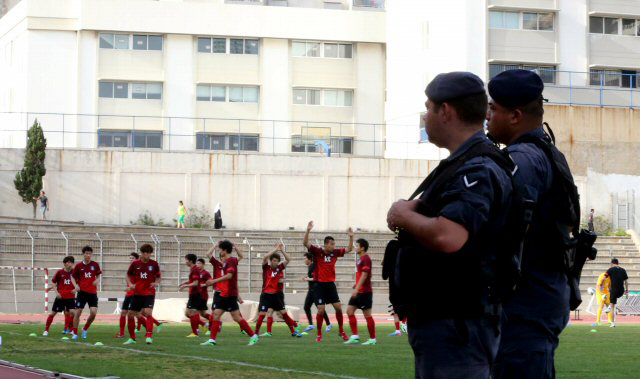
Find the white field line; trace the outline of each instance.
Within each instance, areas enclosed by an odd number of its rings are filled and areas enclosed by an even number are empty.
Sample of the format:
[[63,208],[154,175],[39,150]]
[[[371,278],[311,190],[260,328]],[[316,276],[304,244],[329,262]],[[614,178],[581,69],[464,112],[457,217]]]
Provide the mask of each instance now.
[[[195,356],[191,356],[159,352],[141,350],[115,346],[104,345],[99,348],[107,348],[117,350],[135,352],[143,354],[169,357],[183,359],[188,359],[226,364],[245,367],[263,369],[280,372],[295,373],[346,379],[367,379],[364,378],[318,371],[311,371],[270,366],[230,360]],[[50,339],[40,336],[35,337],[37,338],[53,342],[78,344],[92,347],[96,347],[93,344],[81,342],[63,342],[62,340]],[[14,335],[25,336],[25,334],[14,332],[5,332],[5,333]]]

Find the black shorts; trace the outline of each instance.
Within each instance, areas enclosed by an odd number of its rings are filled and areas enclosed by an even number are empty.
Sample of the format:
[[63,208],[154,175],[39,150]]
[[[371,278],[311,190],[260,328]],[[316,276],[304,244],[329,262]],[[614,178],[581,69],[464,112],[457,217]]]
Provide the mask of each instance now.
[[317,306],[328,304],[341,303],[338,295],[336,286],[334,282],[317,282],[314,286],[314,301]]
[[91,309],[92,307],[97,308],[98,306],[98,298],[97,294],[91,294],[86,292],[80,291],[79,291],[76,298],[76,308],[83,310],[87,304]]
[[211,309],[212,311],[216,309],[216,304],[221,300],[219,300],[221,296],[219,291],[215,291],[213,297],[212,306],[211,304]]
[[136,312],[140,312],[142,309],[147,308],[153,309],[155,301],[155,295],[133,295],[130,305],[129,310]]
[[613,304],[617,304],[617,299],[618,299],[624,295],[624,292],[612,291],[611,290],[610,299],[610,303]]
[[190,294],[188,300],[187,305],[187,309],[195,310],[200,311],[205,311],[209,308],[207,308],[206,300],[202,298],[201,294],[200,293],[196,293],[194,294]]
[[284,292],[278,292],[278,295],[280,299],[282,302],[283,306],[285,305],[285,301],[284,301],[285,299]]
[[265,293],[261,293],[260,298],[259,308],[259,312],[265,312],[269,309],[273,309],[275,311],[280,311],[285,308],[283,300],[284,296],[279,293],[273,294]]
[[121,309],[126,311],[130,310],[131,302],[133,298],[133,296],[125,296]]
[[351,297],[348,304],[349,306],[353,306],[359,309],[364,310],[368,310],[372,308],[372,293],[360,293],[355,296],[356,297]]
[[73,310],[76,308],[76,301],[74,298],[64,299],[60,298],[56,298],[54,301],[52,308],[52,311],[57,313],[66,311]]
[[219,296],[216,300],[214,304],[214,309],[220,309],[226,312],[231,312],[239,310],[239,308],[238,301],[236,296],[228,297]]

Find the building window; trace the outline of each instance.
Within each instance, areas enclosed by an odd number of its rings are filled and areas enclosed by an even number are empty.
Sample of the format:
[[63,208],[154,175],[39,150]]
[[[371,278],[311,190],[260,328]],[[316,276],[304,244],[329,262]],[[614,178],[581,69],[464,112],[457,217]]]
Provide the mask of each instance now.
[[[227,38],[215,37],[198,37],[197,42],[197,46],[198,52],[207,53],[223,54],[227,53]],[[229,49],[228,53],[233,54],[259,54],[259,39],[235,39],[231,38],[229,41]]]
[[617,35],[636,36],[640,36],[640,20],[627,18],[616,18],[592,16],[589,20],[589,32],[595,34],[606,34]]
[[201,150],[217,150],[222,151],[227,150],[234,151],[259,151],[259,135],[243,134],[220,134],[200,133],[196,133],[196,149]]
[[499,29],[520,29],[520,13],[516,12],[498,11],[489,11],[489,18],[490,28]]
[[[123,82],[101,81],[99,83],[99,97],[104,98],[121,98],[144,99],[162,99],[162,83],[131,83]],[[131,94],[129,91],[131,88]]]
[[336,58],[352,58],[352,44],[308,41],[292,41],[292,55],[298,57],[313,57]]
[[600,69],[590,69],[590,85],[597,86],[632,88],[640,88],[640,72],[633,70]]
[[227,38],[216,38],[202,37],[198,37],[198,52],[212,53],[221,54],[226,54],[226,44]]
[[293,104],[304,105],[320,105],[327,106],[350,107],[353,103],[353,90],[335,89],[320,89],[298,88],[293,88]]
[[533,13],[525,12],[522,14],[523,20],[523,29],[528,30],[536,30],[553,31],[553,21],[554,17],[553,13]]
[[127,148],[133,147],[137,148],[162,149],[162,132],[148,131],[132,131],[126,130],[120,131],[98,130],[98,147]]
[[258,40],[254,39],[230,39],[230,54],[258,54]]
[[332,153],[349,154],[353,154],[353,138],[349,137],[348,138],[340,137],[331,137],[331,147]]
[[508,70],[521,69],[527,70],[534,71],[539,75],[544,83],[549,84],[556,84],[556,73],[557,69],[556,66],[536,65],[531,65],[511,63],[501,63],[499,64],[489,64],[489,75],[491,79],[500,73]]
[[[228,86],[228,101],[231,102],[257,103],[259,100],[259,90],[258,86]],[[227,102],[227,87],[225,86],[209,84],[197,84],[197,101],[202,101]]]
[[[353,154],[353,137],[330,137],[329,140],[325,138],[316,139],[310,136],[292,135],[291,140],[291,152],[297,152],[310,153],[321,152],[326,153],[326,148],[330,147],[332,154]],[[328,143],[330,140],[330,146]]]
[[124,34],[100,33],[99,38],[99,47],[107,49],[129,49],[130,39],[132,40],[132,49],[137,50],[162,50],[163,38],[161,35],[134,35]]

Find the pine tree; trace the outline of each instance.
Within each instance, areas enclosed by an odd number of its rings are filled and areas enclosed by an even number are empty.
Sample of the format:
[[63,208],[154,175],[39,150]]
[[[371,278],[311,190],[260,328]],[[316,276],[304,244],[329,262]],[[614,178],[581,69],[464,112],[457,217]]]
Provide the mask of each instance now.
[[42,177],[46,174],[45,161],[46,140],[42,129],[36,118],[33,125],[28,131],[28,136],[24,166],[16,175],[14,182],[15,187],[24,203],[32,203],[33,209],[33,217],[36,218],[36,213],[37,199],[42,189]]

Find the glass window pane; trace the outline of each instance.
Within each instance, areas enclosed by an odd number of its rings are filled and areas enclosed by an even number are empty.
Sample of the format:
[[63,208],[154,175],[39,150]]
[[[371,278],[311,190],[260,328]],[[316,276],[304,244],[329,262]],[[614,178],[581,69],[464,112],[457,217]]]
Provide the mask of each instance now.
[[489,22],[490,28],[502,28],[504,27],[503,18],[503,12],[494,11],[490,11],[489,14]]
[[197,86],[197,101],[209,101],[210,99],[210,86],[208,85],[200,84],[198,85]]
[[226,53],[226,38],[213,38],[212,41],[212,52],[215,53],[222,53],[222,54]]
[[245,49],[244,53],[247,54],[258,54],[259,46],[259,41],[257,40],[245,40]]
[[539,13],[538,16],[538,29],[541,30],[547,31],[551,31],[553,30],[554,14],[552,13]]
[[504,65],[500,64],[489,64],[489,75],[490,79],[491,79],[500,73],[504,71]]
[[237,135],[229,135],[228,138],[228,149],[231,150],[239,150],[240,146],[239,140],[239,136]]
[[115,37],[115,45],[114,45],[116,49],[129,49],[129,35],[123,34],[116,34]]
[[197,41],[198,47],[198,52],[210,53],[212,48],[211,43],[211,39],[209,38],[202,37],[198,37],[198,43]]
[[210,149],[210,145],[209,136],[203,133],[197,133],[196,136],[196,149]]
[[600,86],[602,78],[602,74],[600,70],[591,70],[590,73],[590,85]]
[[337,58],[338,56],[338,44],[326,43],[324,45],[324,57],[331,58]]
[[590,31],[589,29],[590,33],[595,33],[602,34],[603,32],[603,18],[601,17],[590,17],[589,25]]
[[352,58],[352,45],[350,44],[340,44],[339,47],[339,57],[342,58]]
[[136,50],[147,50],[147,35],[133,35],[133,49]]
[[113,133],[113,142],[112,146],[115,147],[129,147],[129,139],[130,133],[128,132],[126,133]]
[[526,12],[524,13],[523,14],[523,29],[530,30],[537,30],[538,28],[538,18],[537,13],[530,13]]
[[211,145],[210,149],[213,150],[225,150],[226,148],[225,144],[226,136],[222,135],[210,135],[210,141]]
[[148,133],[146,137],[146,147],[149,148],[162,148],[162,133]]
[[620,85],[620,81],[621,77],[620,72],[614,71],[605,71],[604,74],[604,86],[612,86],[619,87]]
[[243,100],[244,102],[257,103],[258,101],[258,87],[244,87],[243,90]]
[[229,101],[232,102],[242,102],[243,100],[243,91],[242,87],[229,87]]
[[321,95],[321,91],[319,90],[313,90],[309,89],[311,90],[307,90],[307,104],[310,105],[320,105],[321,103],[321,98],[320,100]]
[[148,50],[162,50],[163,42],[163,37],[160,35],[151,35],[149,36],[148,37]]
[[133,83],[132,86],[132,98],[135,99],[146,99],[146,84],[144,83]]
[[117,98],[128,98],[128,83],[127,83],[118,82],[114,83],[114,97]]
[[338,91],[336,90],[325,90],[324,93],[324,105],[327,106],[336,106],[337,104]]
[[636,34],[636,20],[634,19],[623,19],[622,22],[622,34],[625,35],[635,36]]
[[516,12],[504,12],[504,28],[509,29],[519,29],[520,27],[520,14]]
[[294,41],[293,43],[292,41],[292,56],[306,56],[306,46],[305,42]]
[[304,89],[294,89],[293,92],[293,104],[306,104],[306,92],[308,92]]
[[242,39],[231,39],[230,42],[230,53],[233,54],[243,54],[243,50],[244,42]]
[[538,72],[539,75],[544,83],[549,84],[555,84],[555,74],[556,72],[555,67],[539,67]]
[[99,82],[99,97],[108,98],[113,98],[113,82]]
[[241,136],[241,150],[248,151],[258,151],[258,143],[259,139],[258,136]]
[[615,18],[604,18],[604,33],[607,34],[618,34],[618,31],[619,19]]
[[103,132],[99,131],[98,140],[98,147],[112,147],[113,145],[113,137],[110,135]]
[[352,106],[353,98],[353,91],[351,90],[346,90],[348,91],[344,91],[344,99],[342,105],[345,106]]
[[162,83],[147,83],[146,87],[147,91],[147,99],[161,99],[162,95]]
[[109,33],[100,33],[100,48],[104,48],[113,49],[114,45],[114,35]]
[[320,43],[312,42],[307,42],[306,45],[307,52],[306,55],[308,57],[319,57],[320,55]]
[[132,131],[133,142],[133,146],[137,148],[145,148],[146,146],[146,141],[145,134],[141,132]]
[[221,102],[225,102],[226,100],[226,91],[224,86],[211,86],[211,100],[214,101]]
[[342,145],[342,149],[341,153],[348,154],[352,154],[353,138],[346,138],[341,141],[343,141]]

